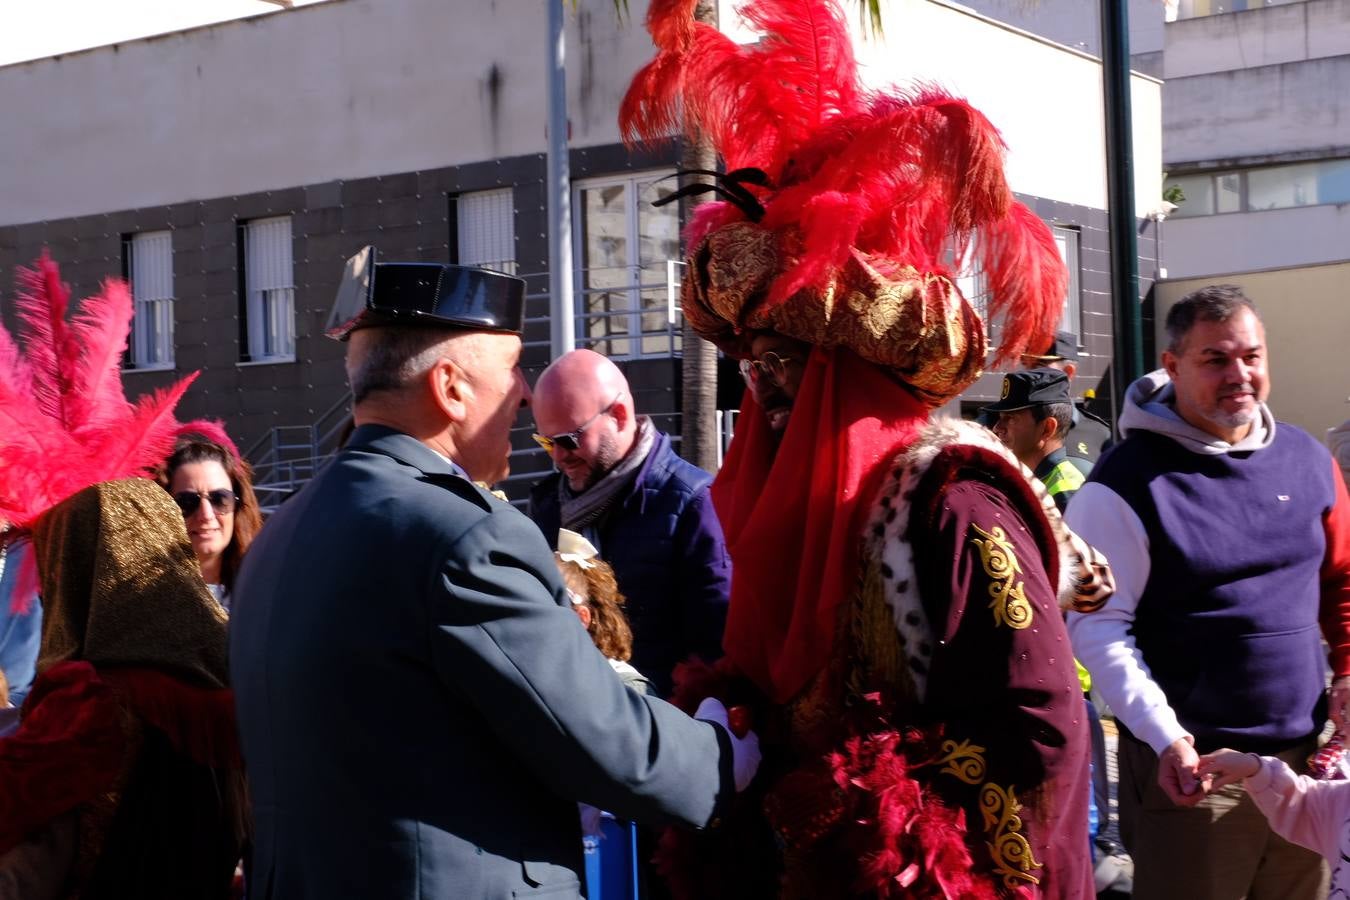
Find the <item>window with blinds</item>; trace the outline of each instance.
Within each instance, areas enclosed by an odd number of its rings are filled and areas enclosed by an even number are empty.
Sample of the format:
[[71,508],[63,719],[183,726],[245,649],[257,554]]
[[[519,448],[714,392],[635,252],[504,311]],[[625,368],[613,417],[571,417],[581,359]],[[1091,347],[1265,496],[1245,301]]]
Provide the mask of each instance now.
[[171,231],[158,231],[129,235],[124,240],[124,269],[131,284],[134,305],[129,363],[133,369],[171,369],[174,365],[173,329],[174,321],[174,290]]
[[516,275],[513,192],[510,188],[461,193],[456,199],[456,207],[458,260],[460,264],[483,267],[508,274]]
[[1059,226],[1052,226],[1055,242],[1068,271],[1069,279],[1061,317],[1057,330],[1071,333],[1082,346],[1082,326],[1080,276],[1080,232],[1075,228]]
[[246,222],[242,226],[245,298],[244,313],[247,329],[247,362],[294,361],[294,276],[292,242],[292,223],[290,217],[274,217]]

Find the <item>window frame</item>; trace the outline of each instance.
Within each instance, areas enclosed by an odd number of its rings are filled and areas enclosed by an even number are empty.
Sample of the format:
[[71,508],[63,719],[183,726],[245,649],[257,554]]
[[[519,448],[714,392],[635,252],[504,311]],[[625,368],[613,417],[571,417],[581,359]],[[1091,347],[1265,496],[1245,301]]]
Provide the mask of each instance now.
[[[1199,218],[1218,215],[1230,215],[1350,204],[1350,192],[1343,198],[1324,199],[1319,196],[1316,202],[1295,203],[1257,208],[1252,206],[1250,178],[1253,173],[1272,173],[1312,166],[1350,165],[1350,157],[1331,157],[1320,159],[1268,165],[1180,173],[1164,180],[1164,187],[1175,185],[1186,189],[1187,183],[1202,179],[1208,183],[1209,201],[1204,210],[1191,212],[1187,205],[1195,202],[1188,198],[1171,215],[1172,219]],[[1238,210],[1218,211],[1219,189],[1219,180],[1232,175],[1238,179]],[[1322,176],[1314,169],[1313,176],[1320,186]]]
[[[240,365],[280,364],[296,362],[294,243],[293,216],[283,215],[242,220],[237,223],[240,297]],[[286,222],[286,241],[277,245],[284,248],[288,283],[268,286],[255,286],[254,275],[258,267],[249,263],[254,254],[249,250],[255,235],[262,227]],[[279,324],[278,334],[271,334],[263,325],[283,318],[288,321]],[[268,352],[268,342],[274,338],[284,345],[281,352]],[[284,308],[278,314],[277,299]]]
[[[467,191],[450,195],[449,200],[453,233],[450,238],[455,249],[454,262],[461,265],[475,266],[515,276],[518,271],[515,224],[516,206],[513,186]],[[505,221],[508,233],[503,236],[510,249],[509,257],[486,260],[476,259],[471,247],[465,247],[466,235],[475,232],[475,223],[471,221],[472,206],[466,208],[466,202],[471,203],[476,200],[486,200],[492,197],[504,197],[507,207],[506,216],[498,221]]]
[[[1072,334],[1079,350],[1083,347],[1082,316],[1081,263],[1082,256],[1081,241],[1082,235],[1080,227],[1067,224],[1049,223],[1055,238],[1056,246],[1064,248],[1061,252],[1069,277],[1066,293],[1056,327],[1056,331],[1064,331]],[[1065,241],[1061,246],[1060,237],[1065,237]],[[1070,254],[1070,242],[1073,246]]]
[[[124,368],[129,371],[168,371],[176,368],[174,336],[176,298],[174,284],[172,230],[165,230],[122,234],[122,273],[130,288],[133,305],[133,314]],[[151,241],[164,242],[167,269],[156,273],[141,272],[137,278],[138,260],[146,253]],[[163,282],[160,290],[153,292],[162,296],[146,297],[145,281],[157,279]],[[151,344],[157,344],[163,358],[150,358],[161,354],[148,353]],[[160,327],[149,328],[157,322]],[[143,250],[136,250],[139,243]]]
[[[678,306],[673,317],[665,310],[666,328],[661,332],[643,330],[642,316],[658,313],[656,308],[642,306],[643,292],[660,292],[665,307],[670,288],[670,257],[660,261],[663,281],[643,281],[643,262],[641,258],[641,187],[674,176],[675,168],[663,167],[651,169],[578,179],[572,182],[574,289],[577,310],[575,317],[579,345],[589,346],[604,345],[609,358],[617,360],[660,359],[679,357],[682,353]],[[625,242],[629,249],[624,267],[629,275],[624,286],[611,288],[586,288],[586,216],[582,200],[584,190],[624,185]],[[627,296],[627,311],[593,314],[588,311],[587,298],[593,294],[618,294]],[[611,319],[619,316],[626,317],[627,331],[620,333],[609,332],[599,337],[592,336],[589,325],[597,318]],[[680,228],[678,205],[672,204],[671,209],[676,218],[676,236],[678,252]],[[646,342],[655,339],[664,341],[664,347],[647,351]],[[621,341],[628,346],[628,353],[618,353],[612,348]],[[647,263],[653,266],[659,261],[651,260]]]

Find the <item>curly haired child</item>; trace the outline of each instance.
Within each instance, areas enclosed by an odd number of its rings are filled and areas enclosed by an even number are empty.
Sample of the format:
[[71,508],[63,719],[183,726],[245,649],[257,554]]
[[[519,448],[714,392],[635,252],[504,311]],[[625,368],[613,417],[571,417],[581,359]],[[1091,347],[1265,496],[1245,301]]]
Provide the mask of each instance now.
[[628,663],[632,650],[632,632],[622,608],[625,599],[619,591],[612,568],[598,557],[596,548],[583,536],[567,529],[560,529],[555,560],[561,573],[573,608],[597,647],[626,685],[642,693],[655,695],[650,681]]

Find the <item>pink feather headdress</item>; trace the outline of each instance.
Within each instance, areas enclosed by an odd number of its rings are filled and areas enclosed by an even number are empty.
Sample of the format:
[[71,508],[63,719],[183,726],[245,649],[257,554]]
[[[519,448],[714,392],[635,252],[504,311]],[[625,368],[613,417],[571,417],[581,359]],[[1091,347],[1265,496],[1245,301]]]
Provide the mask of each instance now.
[[[936,400],[957,393],[978,375],[984,361],[984,325],[950,282],[952,263],[972,251],[990,289],[986,315],[1003,320],[998,361],[1014,358],[1027,347],[1049,343],[1065,293],[1068,278],[1049,227],[1013,197],[1003,172],[1004,142],[992,124],[968,103],[931,86],[877,93],[862,88],[845,18],[834,0],[753,0],[738,11],[764,37],[756,44],[740,46],[714,28],[692,20],[696,0],[652,0],[646,23],[659,53],[635,76],[619,112],[624,139],[652,143],[680,132],[708,137],[728,169],[717,192],[728,199],[699,206],[685,234],[691,262],[683,287],[685,314],[701,334],[735,354],[743,331],[770,328],[812,343],[848,345],[873,362],[893,368]],[[887,327],[852,320],[877,317],[879,304]]]
[[0,326],[0,519],[19,529],[29,529],[43,512],[93,483],[130,477],[149,477],[170,453],[178,436],[192,432],[222,445],[237,456],[238,451],[219,422],[199,420],[184,424],[176,421],[172,410],[197,375],[196,371],[167,388],[130,403],[124,394],[120,372],[134,306],[127,284],[119,279],[106,279],[100,293],[83,301],[74,317],[68,317],[70,290],[61,280],[58,267],[45,252],[32,269],[19,268],[17,309],[24,333],[23,348]]

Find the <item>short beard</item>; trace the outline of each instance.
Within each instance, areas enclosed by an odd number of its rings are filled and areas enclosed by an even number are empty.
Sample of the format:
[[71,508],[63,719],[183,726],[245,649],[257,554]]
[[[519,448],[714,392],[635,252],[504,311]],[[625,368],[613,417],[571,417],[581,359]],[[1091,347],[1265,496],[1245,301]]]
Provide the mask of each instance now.
[[615,436],[607,433],[601,436],[594,459],[588,471],[584,484],[577,491],[578,493],[589,489],[606,476],[622,459]]
[[1231,413],[1225,413],[1217,408],[1208,411],[1207,416],[1214,423],[1228,429],[1236,429],[1253,424],[1260,417],[1260,408],[1256,406],[1250,410]]

